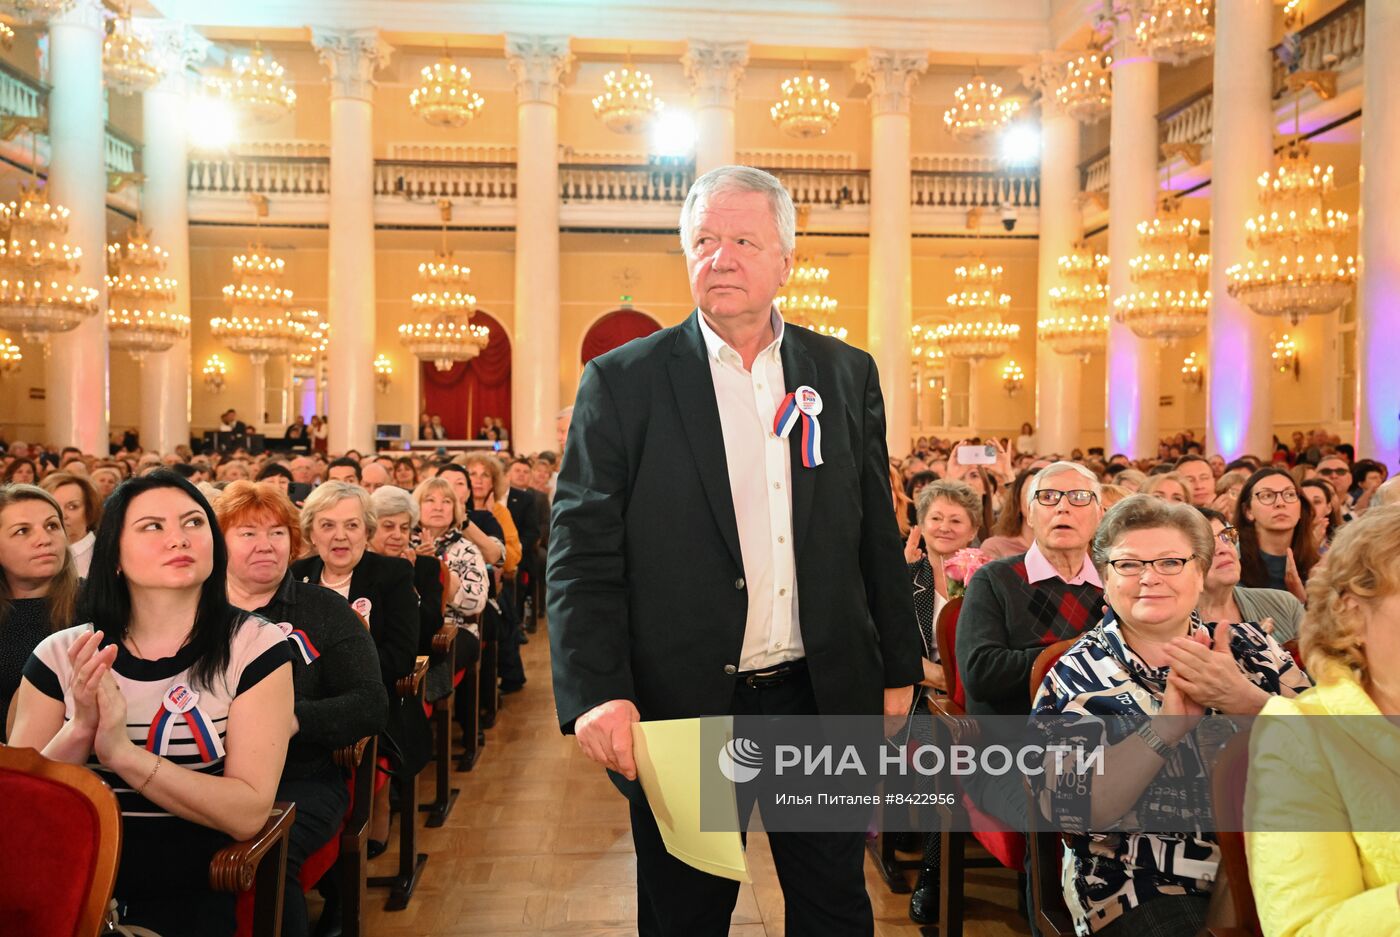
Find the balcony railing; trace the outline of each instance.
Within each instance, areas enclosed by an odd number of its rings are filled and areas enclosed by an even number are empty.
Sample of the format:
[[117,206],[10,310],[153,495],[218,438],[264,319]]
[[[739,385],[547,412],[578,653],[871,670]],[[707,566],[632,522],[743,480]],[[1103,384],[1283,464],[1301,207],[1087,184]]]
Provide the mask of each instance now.
[[912,173],[912,200],[915,206],[964,208],[1005,206],[1026,207],[1039,207],[1039,181],[1035,175],[994,172],[916,172]]
[[398,195],[414,198],[466,198],[488,200],[513,200],[516,196],[516,168],[513,162],[476,163],[397,159],[393,160],[376,160],[374,168],[374,190],[376,195]]
[[572,164],[561,165],[559,169],[562,198],[566,201],[614,201],[679,204],[683,202],[693,180],[693,170],[690,166],[678,164],[654,165],[606,165]]
[[212,158],[192,158],[189,162],[190,169],[189,190],[193,193],[226,193],[233,194],[254,193],[288,195],[325,195],[329,193],[330,159],[314,157],[231,156]]
[[[0,115],[28,118],[40,118],[45,116],[50,89],[48,85],[0,60]],[[108,125],[105,129],[104,154],[105,167],[109,172],[132,173],[136,171],[139,145]],[[39,145],[35,147],[41,168],[48,164],[48,141],[41,131]],[[15,154],[26,162],[30,161],[29,153]]]

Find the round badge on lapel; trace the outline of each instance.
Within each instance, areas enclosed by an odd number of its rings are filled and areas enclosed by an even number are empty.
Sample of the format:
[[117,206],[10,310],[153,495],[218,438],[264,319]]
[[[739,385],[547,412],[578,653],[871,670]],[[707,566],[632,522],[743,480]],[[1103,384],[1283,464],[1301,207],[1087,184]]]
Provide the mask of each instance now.
[[809,386],[804,385],[797,388],[794,393],[797,407],[801,413],[814,418],[821,413],[823,406],[821,398],[817,391]]
[[368,621],[372,608],[372,604],[370,600],[364,596],[355,600],[351,605],[352,609],[356,612],[363,618]]
[[182,714],[194,708],[198,702],[199,694],[183,683],[174,685],[167,690],[163,699],[163,705],[165,709],[174,714]]

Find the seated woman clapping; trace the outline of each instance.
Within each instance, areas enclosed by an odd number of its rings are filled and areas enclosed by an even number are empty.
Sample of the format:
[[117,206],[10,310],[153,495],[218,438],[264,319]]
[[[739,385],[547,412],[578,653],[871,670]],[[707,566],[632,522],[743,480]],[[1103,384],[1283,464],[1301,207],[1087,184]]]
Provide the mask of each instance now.
[[305,860],[339,833],[349,800],[342,770],[332,760],[336,750],[383,731],[388,707],[387,693],[380,678],[377,652],[368,630],[340,596],[320,586],[296,580],[289,572],[290,560],[303,546],[295,508],[280,489],[267,482],[234,481],[224,490],[217,504],[217,516],[228,551],[228,592],[231,603],[276,623],[290,646],[295,692],[294,729],[276,799],[295,802],[297,809],[288,847],[282,937],[296,937],[309,933],[306,904],[298,877]]
[[[1202,928],[1220,857],[1207,812],[1210,799],[1207,743],[1198,738],[1193,727],[1204,714],[1255,715],[1274,694],[1293,695],[1310,684],[1288,654],[1254,622],[1204,624],[1195,612],[1213,556],[1211,528],[1195,507],[1137,494],[1116,505],[1102,520],[1092,544],[1092,557],[1104,581],[1108,610],[1099,624],[1082,635],[1049,671],[1032,709],[1037,717],[1060,717],[1055,730],[1089,747],[1106,744],[1103,776],[1050,771],[1031,779],[1040,812],[1077,833],[1067,836],[1065,896],[1079,934],[1196,933]],[[1152,832],[1153,820],[1170,817],[1175,832]]]
[[40,644],[26,666],[12,744],[39,749],[48,758],[93,767],[116,792],[123,814],[122,852],[115,893],[124,922],[149,927],[162,934],[226,935],[234,931],[233,897],[210,892],[209,865],[213,854],[232,839],[250,838],[263,826],[274,801],[293,724],[293,683],[287,642],[276,625],[231,605],[226,594],[227,553],[211,508],[195,487],[174,473],[162,470],[124,482],[107,501],[78,615],[87,624],[57,632]]
[[1301,652],[1318,685],[1294,699],[1270,699],[1253,728],[1244,813],[1250,880],[1265,935],[1347,935],[1400,933],[1400,771],[1400,506],[1374,507],[1342,528],[1308,583],[1309,604],[1300,629]]

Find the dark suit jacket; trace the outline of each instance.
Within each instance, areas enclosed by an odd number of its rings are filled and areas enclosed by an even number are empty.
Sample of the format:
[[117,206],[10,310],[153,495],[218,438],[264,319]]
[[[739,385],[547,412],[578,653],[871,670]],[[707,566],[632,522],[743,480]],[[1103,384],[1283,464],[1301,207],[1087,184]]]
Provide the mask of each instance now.
[[533,566],[533,553],[541,535],[536,503],[538,499],[537,494],[529,490],[509,487],[506,503],[516,527],[522,546],[522,561]]
[[[581,378],[553,509],[548,572],[548,610],[557,716],[567,733],[578,716],[608,699],[630,699],[646,720],[728,714],[736,680],[725,668],[739,664],[748,600],[718,408],[696,311],[682,324],[629,343],[590,362]],[[891,500],[883,402],[874,361],[864,352],[789,323],[782,338],[781,357],[788,391],[807,384],[820,393],[823,465],[808,469],[800,462],[800,432],[791,433],[791,490],[800,628],[819,711],[823,714],[880,714],[883,688],[913,685],[922,677],[921,645]]]
[[[412,672],[419,647],[420,623],[417,594],[414,588],[414,567],[402,558],[382,556],[367,550],[353,571],[348,598],[352,609],[360,598],[370,602],[368,624],[379,653],[381,674],[385,684],[391,691],[397,679]],[[290,567],[293,577],[301,581],[319,584],[324,562],[314,555],[293,563]]]

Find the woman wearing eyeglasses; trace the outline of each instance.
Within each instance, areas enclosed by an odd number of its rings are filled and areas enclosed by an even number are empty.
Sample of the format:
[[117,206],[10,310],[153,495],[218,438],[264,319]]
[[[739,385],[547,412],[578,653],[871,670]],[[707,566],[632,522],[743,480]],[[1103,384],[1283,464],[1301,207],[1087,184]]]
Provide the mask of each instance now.
[[[1148,934],[1194,934],[1202,929],[1219,863],[1219,850],[1210,828],[1209,740],[1203,741],[1193,729],[1204,714],[1254,715],[1272,695],[1293,696],[1311,684],[1286,651],[1254,622],[1206,624],[1196,612],[1218,543],[1204,517],[1194,508],[1142,495],[1127,498],[1107,514],[1093,538],[1092,558],[1104,581],[1108,611],[1051,668],[1035,699],[1034,715],[1068,717],[1040,724],[1064,743],[1086,747],[1106,746],[1102,774],[1046,759],[1044,773],[1031,778],[1037,803],[1060,829],[1086,831],[1066,836],[1064,890],[1077,933],[1108,937]],[[1134,833],[1166,817],[1178,832]]]
[[1198,508],[1210,524],[1214,536],[1212,564],[1206,574],[1197,612],[1203,620],[1215,622],[1273,622],[1271,635],[1281,644],[1295,638],[1304,612],[1303,605],[1294,595],[1281,590],[1240,586],[1239,532],[1222,513],[1210,508]]
[[1263,468],[1252,474],[1241,489],[1235,513],[1240,542],[1241,583],[1247,586],[1280,589],[1290,592],[1302,602],[1307,600],[1305,582],[1319,556],[1313,535],[1311,504],[1301,497],[1297,486],[1288,472],[1277,468]]

